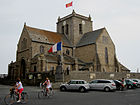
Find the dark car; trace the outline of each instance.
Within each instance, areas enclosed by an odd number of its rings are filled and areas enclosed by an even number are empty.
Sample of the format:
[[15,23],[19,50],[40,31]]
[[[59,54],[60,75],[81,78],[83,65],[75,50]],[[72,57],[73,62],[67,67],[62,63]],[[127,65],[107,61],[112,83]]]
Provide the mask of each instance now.
[[137,87],[137,83],[133,81],[130,79],[126,79],[125,81],[128,89],[133,89]]
[[122,91],[126,88],[126,84],[125,86],[121,81],[117,80],[113,80],[116,85],[116,90],[120,90]]
[[140,79],[130,79],[133,81],[137,83],[137,87],[140,88]]

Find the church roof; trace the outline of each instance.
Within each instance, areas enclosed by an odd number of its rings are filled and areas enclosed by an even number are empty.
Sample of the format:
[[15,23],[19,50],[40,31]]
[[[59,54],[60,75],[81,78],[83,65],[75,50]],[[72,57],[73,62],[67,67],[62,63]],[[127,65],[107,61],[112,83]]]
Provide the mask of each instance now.
[[102,28],[91,32],[85,33],[76,46],[78,47],[91,44],[95,44],[96,42],[96,40],[105,28]]
[[130,70],[125,66],[119,62],[118,62],[121,67],[121,70],[125,71],[129,71],[130,73]]
[[[51,53],[47,54],[39,54],[35,55],[32,59],[32,62],[34,60],[42,55],[45,57],[47,62],[50,63],[58,63],[59,55],[58,55],[55,53]],[[65,54],[63,54],[63,59],[64,57],[65,64],[74,64],[74,58],[72,58],[72,57]]]
[[45,30],[40,29],[27,26],[25,26],[28,33],[32,41],[42,42],[45,43],[54,44],[59,42],[62,41],[64,46],[69,46],[70,48],[72,44],[70,43],[64,35],[58,33]]

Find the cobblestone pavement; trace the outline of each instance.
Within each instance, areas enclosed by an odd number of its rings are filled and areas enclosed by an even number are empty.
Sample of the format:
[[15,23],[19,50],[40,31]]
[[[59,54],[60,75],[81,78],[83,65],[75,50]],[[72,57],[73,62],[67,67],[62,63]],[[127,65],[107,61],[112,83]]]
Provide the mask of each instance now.
[[[72,92],[60,92],[59,90],[55,90],[55,94],[54,97],[47,99],[48,98],[42,99],[38,99],[37,94],[41,89],[38,87],[29,86],[25,86],[24,89],[28,94],[29,96],[29,101],[24,105],[140,105],[140,89],[132,89],[124,91],[109,92],[97,91],[90,91],[86,93]],[[4,97],[9,93],[9,88],[12,86],[0,85],[0,105],[5,105],[4,101]],[[21,104],[13,104],[16,105],[23,105]]]

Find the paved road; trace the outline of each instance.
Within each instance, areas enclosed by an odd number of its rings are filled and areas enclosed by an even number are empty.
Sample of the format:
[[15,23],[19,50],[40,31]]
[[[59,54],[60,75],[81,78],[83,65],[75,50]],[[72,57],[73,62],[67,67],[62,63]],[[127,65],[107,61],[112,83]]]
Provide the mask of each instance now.
[[[53,98],[47,99],[48,98],[39,100],[37,96],[37,92],[41,90],[37,87],[34,87],[28,86],[23,89],[28,92],[29,96],[29,102],[26,104],[24,105],[140,105],[140,89],[135,89],[123,91],[110,92],[96,91],[90,91],[86,93],[72,92],[61,92],[58,90],[55,91],[55,96]],[[8,94],[8,93],[10,86],[8,86],[0,85],[0,105],[5,105],[4,101],[3,100],[5,95]],[[23,105],[21,104],[14,104],[17,105]]]

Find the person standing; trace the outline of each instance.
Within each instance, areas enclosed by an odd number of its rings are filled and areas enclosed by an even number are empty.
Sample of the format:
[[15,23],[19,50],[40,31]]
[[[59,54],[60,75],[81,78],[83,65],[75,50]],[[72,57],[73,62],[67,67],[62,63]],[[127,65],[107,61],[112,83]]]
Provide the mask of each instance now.
[[122,77],[122,81],[123,87],[122,89],[123,91],[126,85],[125,79],[123,78]]

